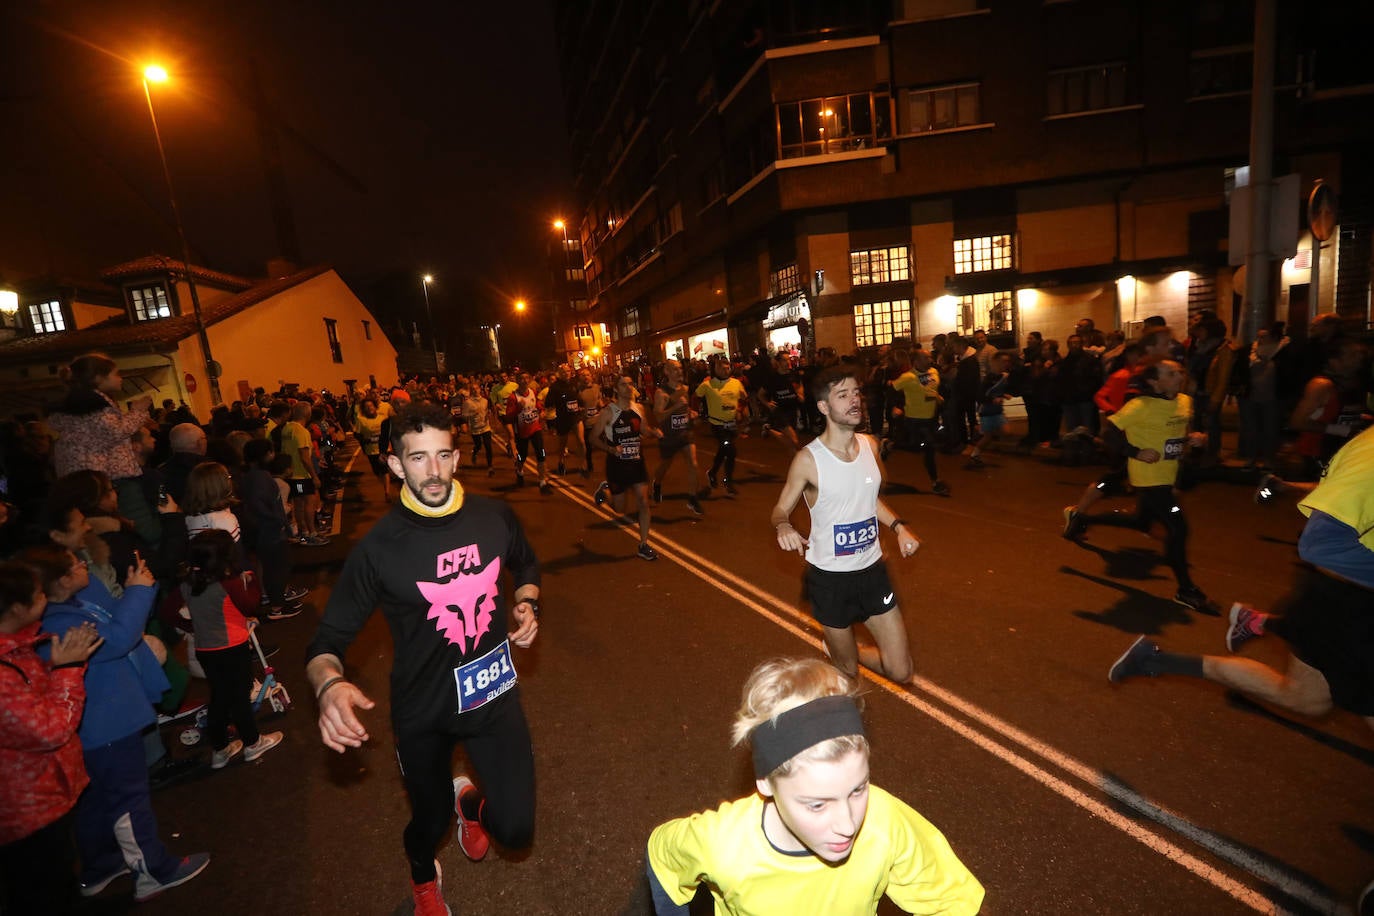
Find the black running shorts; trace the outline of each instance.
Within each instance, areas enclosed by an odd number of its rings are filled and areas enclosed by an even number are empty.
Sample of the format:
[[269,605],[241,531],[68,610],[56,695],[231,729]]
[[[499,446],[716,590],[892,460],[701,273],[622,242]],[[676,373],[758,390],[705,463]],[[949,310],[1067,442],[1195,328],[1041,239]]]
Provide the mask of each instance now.
[[885,563],[880,559],[864,569],[848,572],[830,572],[808,564],[804,580],[804,592],[816,620],[827,627],[842,629],[895,609],[897,604]]

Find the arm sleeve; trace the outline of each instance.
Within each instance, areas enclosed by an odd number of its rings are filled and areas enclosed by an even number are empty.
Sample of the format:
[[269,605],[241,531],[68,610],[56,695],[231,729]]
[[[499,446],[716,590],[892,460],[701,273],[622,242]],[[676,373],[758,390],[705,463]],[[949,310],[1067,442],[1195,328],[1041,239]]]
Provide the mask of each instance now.
[[10,670],[1,675],[0,688],[0,745],[8,749],[26,752],[50,751],[62,747],[74,735],[81,720],[85,699],[84,666],[53,670],[41,691],[25,685],[18,671]]
[[886,895],[906,912],[917,914],[941,914],[947,916],[970,916],[979,912],[985,895],[983,886],[958,858],[941,832],[917,812],[898,799],[892,798],[892,835],[893,861]]
[[373,612],[380,592],[380,581],[365,541],[349,554],[337,583],[332,590],[320,624],[306,651],[306,661],[322,654],[332,654],[342,659],[356,636]]

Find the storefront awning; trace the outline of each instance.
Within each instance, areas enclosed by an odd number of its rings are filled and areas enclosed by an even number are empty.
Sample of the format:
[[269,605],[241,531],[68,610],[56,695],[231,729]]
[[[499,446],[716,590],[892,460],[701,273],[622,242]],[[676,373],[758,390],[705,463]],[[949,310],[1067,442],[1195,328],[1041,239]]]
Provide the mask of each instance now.
[[1171,258],[1124,261],[1028,273],[1008,271],[960,275],[945,278],[945,289],[947,293],[958,296],[990,293],[1023,288],[1046,288],[1114,282],[1122,276],[1154,276],[1182,271],[1203,272],[1213,270],[1225,264],[1225,252],[1220,252],[1215,255],[1201,258],[1185,256]]

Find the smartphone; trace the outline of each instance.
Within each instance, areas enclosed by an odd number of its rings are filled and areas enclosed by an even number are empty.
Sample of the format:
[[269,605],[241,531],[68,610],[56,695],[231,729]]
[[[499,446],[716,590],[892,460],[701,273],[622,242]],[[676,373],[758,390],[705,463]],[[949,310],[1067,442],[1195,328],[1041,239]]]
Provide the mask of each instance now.
[[167,505],[169,499],[167,487],[164,485],[159,485],[158,492],[158,503],[161,507]]

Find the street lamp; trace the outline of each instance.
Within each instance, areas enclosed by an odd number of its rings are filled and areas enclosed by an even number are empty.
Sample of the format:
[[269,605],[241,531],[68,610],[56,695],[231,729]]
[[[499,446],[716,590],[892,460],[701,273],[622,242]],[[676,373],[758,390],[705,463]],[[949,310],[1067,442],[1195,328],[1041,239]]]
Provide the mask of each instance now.
[[213,407],[222,404],[219,382],[220,367],[214,362],[190,261],[190,252],[178,206],[152,99],[149,82],[163,83],[168,80],[167,71],[160,66],[150,65],[144,69],[142,83],[169,198],[180,243],[185,278],[191,298],[198,339],[209,382]]
[[431,339],[435,365],[435,374],[436,380],[441,372],[435,327],[433,320],[428,290],[434,278],[431,274],[426,274],[421,277],[428,321],[431,333]]
[[517,312],[522,313],[527,309],[527,303],[522,299],[517,299],[514,304],[515,309]]

